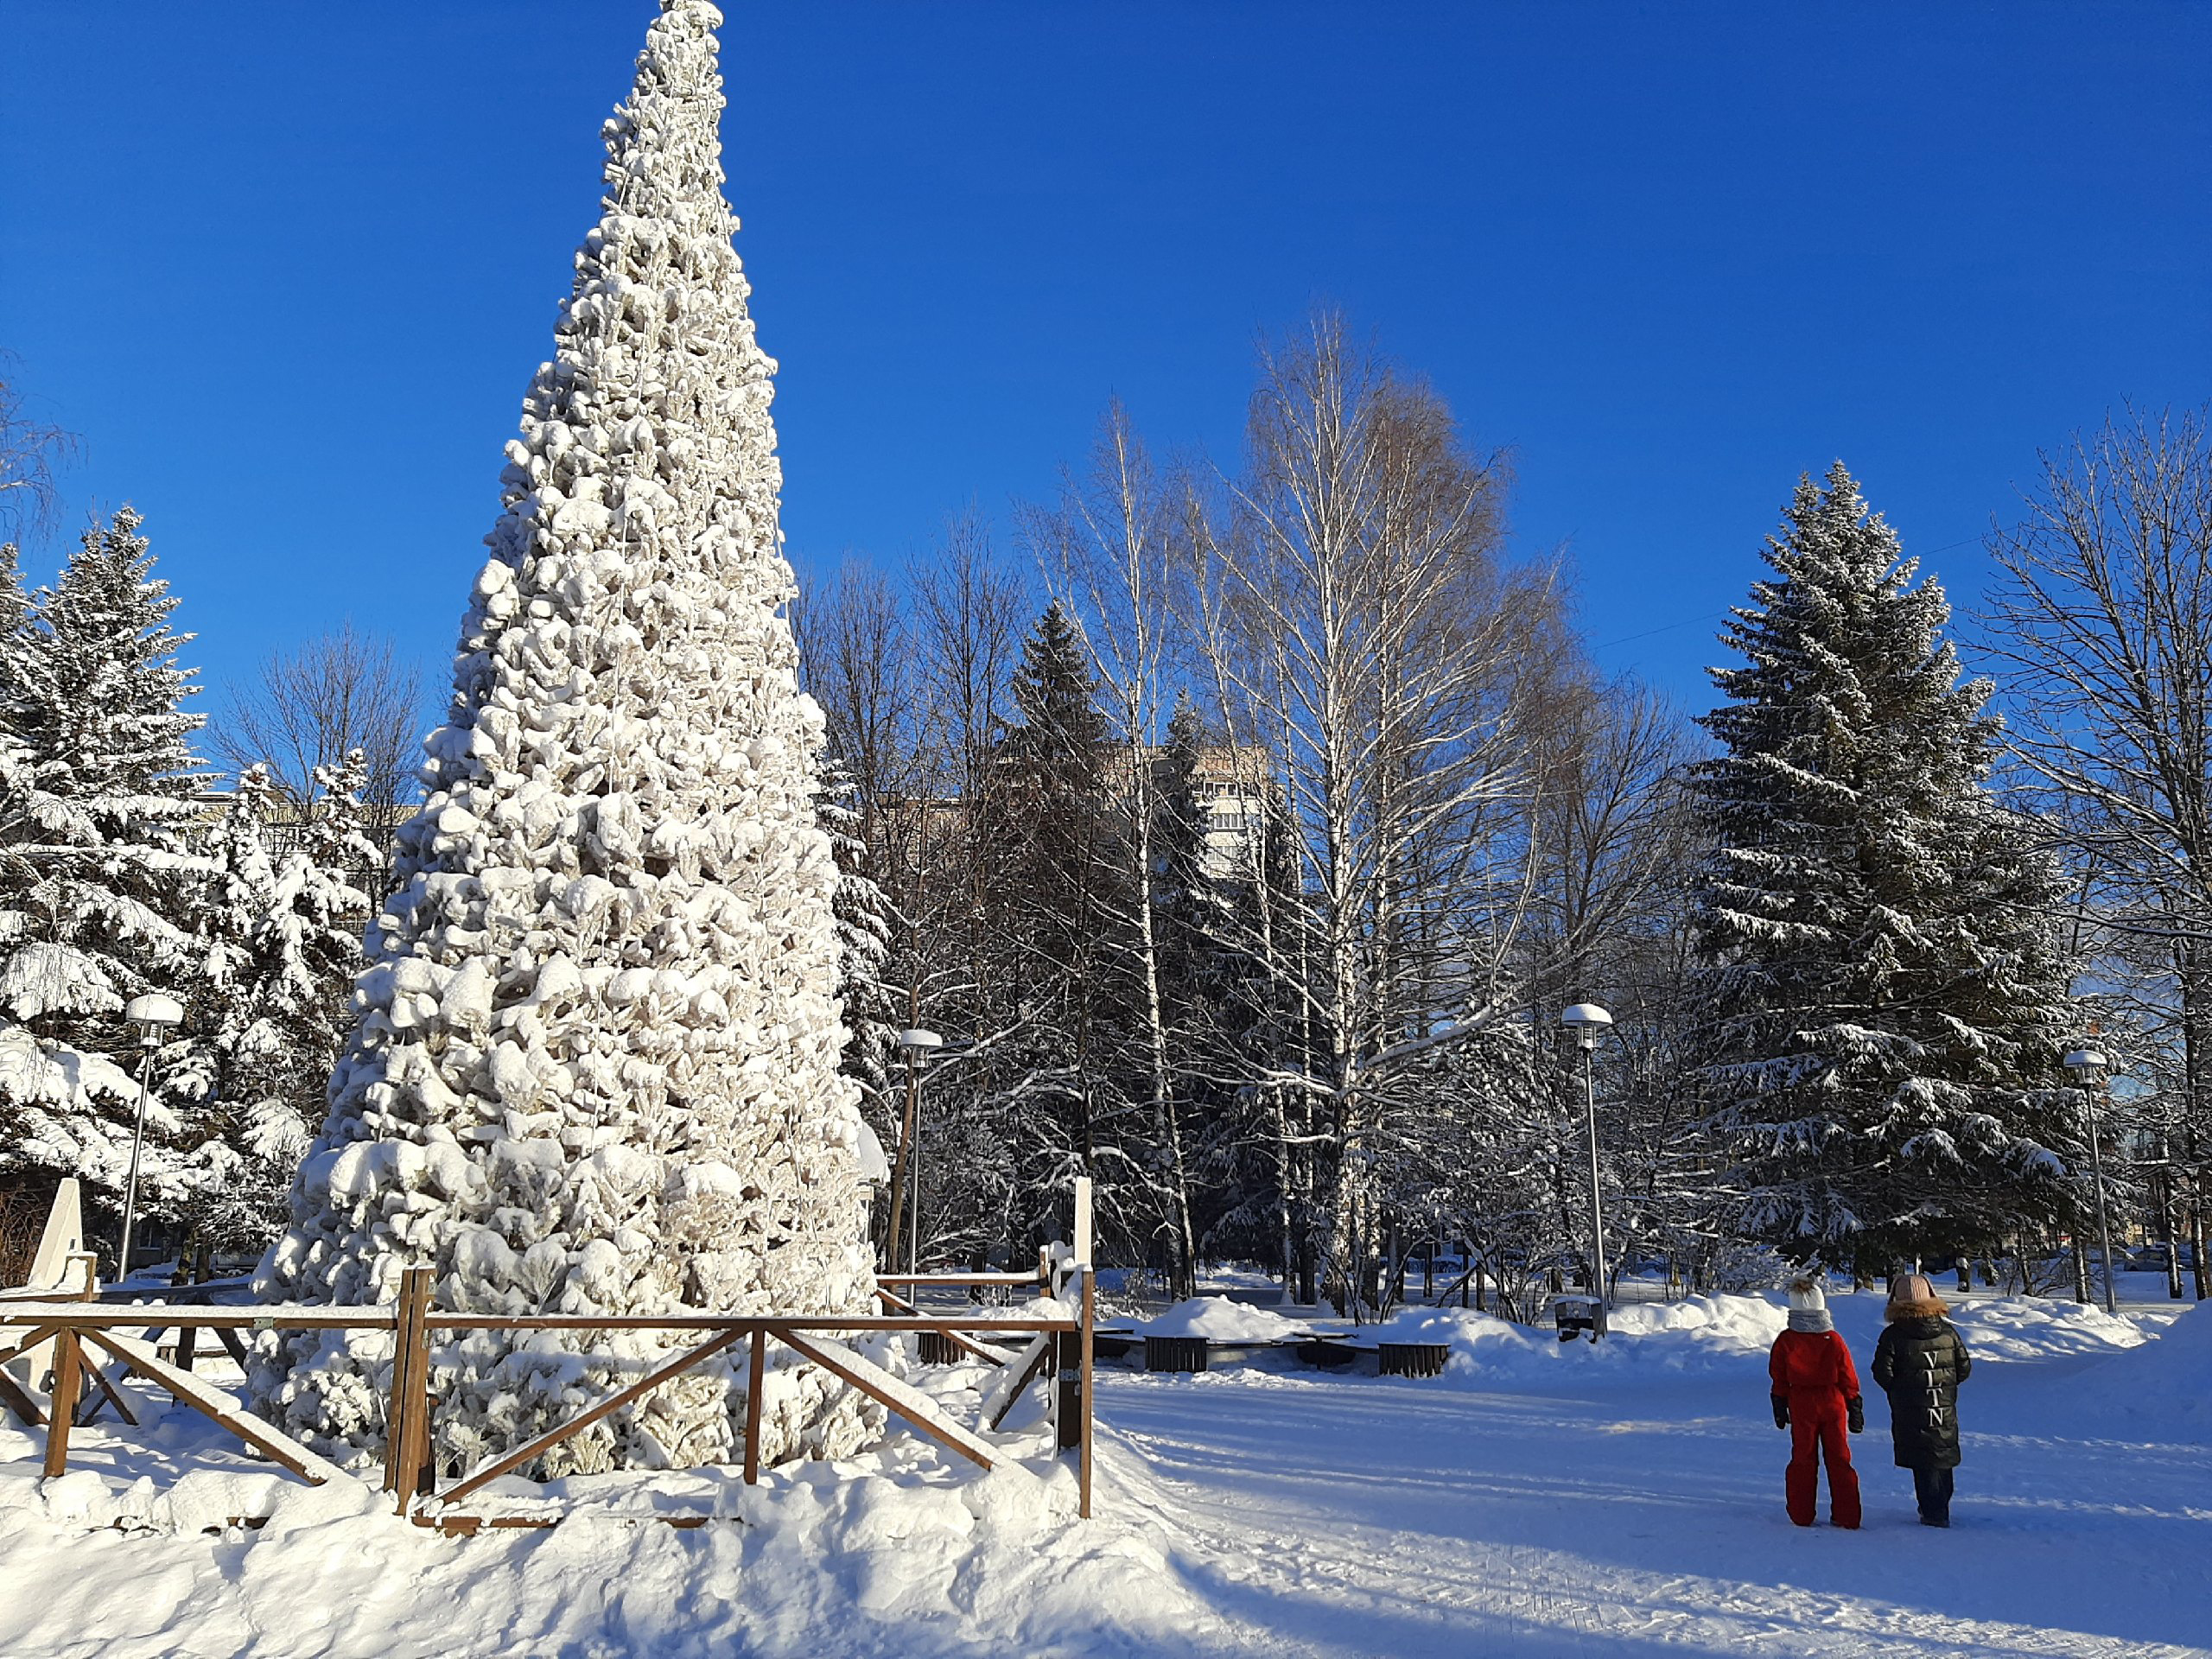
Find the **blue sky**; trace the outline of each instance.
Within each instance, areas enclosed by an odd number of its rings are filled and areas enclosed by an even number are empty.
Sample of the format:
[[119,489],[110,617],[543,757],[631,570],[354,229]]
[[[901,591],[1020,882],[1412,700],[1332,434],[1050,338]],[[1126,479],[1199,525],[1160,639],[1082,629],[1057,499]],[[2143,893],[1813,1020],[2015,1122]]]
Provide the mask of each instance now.
[[[1964,605],[1983,577],[1977,540],[2049,446],[2127,398],[2149,406],[2212,397],[2212,6],[2001,4],[729,5],[726,158],[763,341],[778,358],[787,533],[802,569],[922,555],[947,513],[1045,495],[1117,392],[1155,442],[1233,456],[1255,338],[1327,302],[1442,390],[1476,441],[1517,452],[1516,543],[1531,557],[1566,548],[1599,658],[1702,708],[1717,613],[1741,597],[1796,475],[1840,455]],[[133,500],[144,513],[212,685],[346,617],[400,639],[441,683],[524,386],[545,351],[574,247],[596,215],[599,120],[623,94],[648,3],[134,4],[15,0],[0,15],[0,332],[41,413],[84,435],[71,512]]]

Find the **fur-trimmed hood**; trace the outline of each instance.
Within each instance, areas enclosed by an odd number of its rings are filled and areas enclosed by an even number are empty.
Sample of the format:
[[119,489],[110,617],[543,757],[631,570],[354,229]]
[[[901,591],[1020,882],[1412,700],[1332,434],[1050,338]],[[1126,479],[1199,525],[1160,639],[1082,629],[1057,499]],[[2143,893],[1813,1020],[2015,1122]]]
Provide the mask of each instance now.
[[1946,1304],[1938,1297],[1928,1276],[1916,1273],[1901,1273],[1892,1279],[1885,1318],[1893,1323],[1905,1319],[1941,1318],[1948,1311]]
[[1916,1319],[1941,1319],[1948,1313],[1948,1305],[1939,1297],[1932,1294],[1924,1298],[1916,1298],[1902,1301],[1891,1300],[1885,1306],[1885,1319],[1890,1322]]

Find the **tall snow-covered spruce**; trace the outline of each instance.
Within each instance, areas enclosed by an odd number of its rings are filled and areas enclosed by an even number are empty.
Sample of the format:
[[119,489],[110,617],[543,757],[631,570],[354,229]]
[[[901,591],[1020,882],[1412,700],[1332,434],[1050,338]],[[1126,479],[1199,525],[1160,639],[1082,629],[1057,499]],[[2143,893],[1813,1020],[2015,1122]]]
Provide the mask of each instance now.
[[[798,690],[770,405],[773,363],[757,346],[719,163],[715,10],[700,0],[662,0],[626,102],[607,124],[605,213],[577,255],[575,283],[508,453],[505,508],[464,626],[449,723],[429,739],[425,804],[400,836],[396,890],[376,920],[325,1127],[295,1184],[292,1226],[263,1265],[264,1297],[346,1303],[389,1298],[408,1264],[433,1265],[441,1306],[496,1312],[863,1311],[873,1300],[855,1087],[842,1075],[834,849],[816,814],[821,711]],[[633,1376],[677,1338],[626,1335],[566,1340],[474,1338],[442,1357],[439,1453],[451,1463],[514,1445]],[[710,1463],[730,1456],[745,1406],[742,1363],[684,1376],[543,1459],[543,1472]],[[358,1457],[380,1444],[389,1346],[308,1337],[266,1351],[253,1382],[263,1406],[326,1451]],[[869,1408],[818,1370],[779,1371],[763,1400],[765,1454],[844,1454],[874,1432]]]
[[1694,882],[1695,927],[1706,964],[1695,992],[1708,1014],[1699,1081],[1713,1143],[1732,1152],[1745,1230],[1802,1256],[1882,1272],[1896,1259],[1996,1249],[2024,1220],[2064,1217],[2079,1198],[2069,1173],[2079,1143],[2059,1062],[2068,1030],[2068,969],[2052,920],[2063,899],[2056,867],[1986,787],[1999,736],[1986,682],[1961,680],[1942,588],[1902,557],[1897,538],[1839,462],[1821,486],[1804,479],[1765,557],[1773,569],[1723,634],[1745,661],[1713,675],[1730,702],[1702,720],[1723,752],[1694,769],[1693,783],[1713,851]]
[[[0,560],[0,1196],[20,1192],[37,1215],[58,1177],[80,1177],[101,1207],[120,1211],[138,1104],[134,1034],[120,1015],[129,999],[145,991],[184,990],[195,963],[194,930],[210,866],[193,851],[198,762],[190,742],[201,721],[184,705],[195,689],[175,655],[191,638],[169,629],[178,601],[157,575],[140,517],[128,506],[86,532],[54,588],[24,595],[11,553]],[[168,1216],[195,1185],[188,1157],[190,1084],[177,1088],[176,1062],[188,1046],[172,1042],[156,1056],[140,1188],[142,1214]]]

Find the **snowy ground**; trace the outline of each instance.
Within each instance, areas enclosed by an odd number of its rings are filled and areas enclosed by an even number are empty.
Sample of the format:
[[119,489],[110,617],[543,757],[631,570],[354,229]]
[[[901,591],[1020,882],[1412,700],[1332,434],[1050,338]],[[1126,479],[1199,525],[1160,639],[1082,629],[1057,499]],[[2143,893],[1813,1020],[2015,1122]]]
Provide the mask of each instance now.
[[[1931,1534],[1916,1524],[1909,1476],[1890,1466],[1881,1403],[1857,1448],[1869,1503],[1861,1533],[1795,1529],[1781,1512],[1785,1440],[1767,1418],[1760,1353],[1727,1354],[1728,1337],[1620,1343],[1611,1363],[1580,1346],[1549,1355],[1504,1335],[1495,1363],[1434,1383],[1234,1373],[1183,1381],[1133,1376],[1105,1390],[1100,1407],[1147,1460],[1184,1541],[1177,1556],[1206,1583],[1211,1604],[1265,1626],[1285,1649],[1347,1654],[1629,1655],[1656,1651],[1936,1655],[2195,1653],[2212,1639],[2212,1450],[2163,1442],[2155,1402],[2142,1422],[2088,1421],[2069,1406],[2118,1333],[2097,1313],[2008,1303],[1979,1307],[1961,1325],[1986,1363],[1970,1382],[1961,1411],[1972,1432],[1952,1531]],[[1872,1299],[1840,1299],[1840,1323],[1865,1361],[1877,1327]],[[2130,1354],[2095,1385],[2109,1388],[2132,1369]]]
[[[1066,1473],[967,1478],[909,1442],[859,1465],[775,1476],[753,1494],[713,1473],[589,1494],[591,1512],[552,1531],[451,1541],[224,1461],[194,1425],[168,1418],[149,1443],[87,1433],[85,1470],[41,1493],[30,1436],[0,1433],[0,1655],[130,1656],[871,1654],[1783,1655],[1937,1656],[2212,1654],[2212,1315],[2193,1314],[2147,1345],[2171,1310],[2149,1307],[2119,1323],[2072,1304],[1980,1299],[1960,1319],[1980,1363],[1964,1395],[1967,1450],[1950,1532],[1916,1526],[1908,1477],[1890,1466],[1880,1400],[1857,1447],[1868,1502],[1864,1531],[1792,1529],[1780,1507],[1784,1441],[1766,1414],[1763,1351],[1781,1315],[1764,1304],[1727,1300],[1631,1310],[1605,1348],[1557,1344],[1473,1316],[1414,1313],[1456,1351],[1446,1377],[1419,1382],[1248,1367],[1188,1379],[1106,1373],[1099,1520],[1076,1522]],[[617,1509],[710,1507],[732,1519],[690,1532],[620,1519]],[[1838,1323],[1865,1363],[1879,1322],[1875,1298],[1838,1297]],[[276,1497],[261,1531],[200,1529]]]

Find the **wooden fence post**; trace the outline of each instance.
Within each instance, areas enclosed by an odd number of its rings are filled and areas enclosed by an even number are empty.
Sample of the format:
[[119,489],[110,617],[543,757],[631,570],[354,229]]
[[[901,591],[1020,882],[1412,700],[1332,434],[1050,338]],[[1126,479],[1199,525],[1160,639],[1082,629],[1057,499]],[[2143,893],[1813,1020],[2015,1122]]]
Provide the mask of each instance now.
[[[80,1338],[73,1329],[57,1332],[54,1353],[54,1383],[49,1406],[44,1474],[50,1478],[65,1472],[68,1440],[82,1387]],[[98,1297],[97,1256],[90,1251],[73,1252],[67,1259],[68,1266],[81,1274],[81,1283],[73,1299],[89,1303]]]
[[760,1432],[765,1374],[765,1360],[768,1333],[765,1328],[755,1328],[748,1358],[748,1377],[745,1429],[743,1481],[749,1485],[757,1484],[759,1472]]
[[54,1339],[53,1380],[43,1472],[50,1479],[65,1472],[70,1430],[73,1422],[79,1390],[79,1338],[75,1330],[65,1328],[58,1332]]
[[[211,1248],[195,1239],[194,1243],[181,1256],[177,1276],[189,1274],[188,1281],[195,1285],[206,1283],[211,1276]],[[180,1370],[188,1373],[193,1370],[196,1352],[198,1329],[188,1325],[181,1328],[176,1333],[176,1363]]]
[[404,1516],[421,1488],[423,1462],[428,1449],[429,1331],[427,1319],[435,1274],[428,1266],[404,1269],[397,1306],[391,1398],[387,1414],[385,1488],[396,1495],[397,1511]]
[[1084,1176],[1076,1178],[1074,1185],[1074,1209],[1072,1235],[1073,1264],[1077,1269],[1091,1267],[1093,1261],[1093,1186],[1091,1178]]
[[403,1278],[403,1294],[416,1306],[412,1327],[415,1351],[411,1369],[413,1401],[407,1461],[404,1466],[407,1484],[406,1497],[411,1497],[429,1492],[435,1484],[432,1446],[432,1408],[435,1402],[431,1393],[429,1316],[434,1294],[434,1269],[426,1266],[409,1269]]
[[400,1471],[410,1414],[411,1395],[408,1383],[412,1355],[410,1335],[410,1305],[403,1293],[397,1305],[387,1414],[383,1490],[397,1494],[401,1489]]

